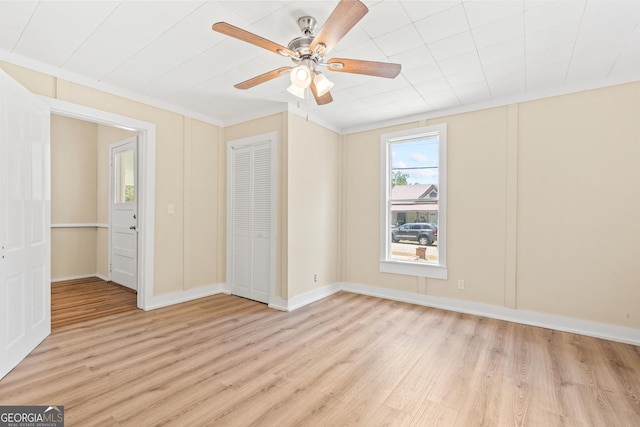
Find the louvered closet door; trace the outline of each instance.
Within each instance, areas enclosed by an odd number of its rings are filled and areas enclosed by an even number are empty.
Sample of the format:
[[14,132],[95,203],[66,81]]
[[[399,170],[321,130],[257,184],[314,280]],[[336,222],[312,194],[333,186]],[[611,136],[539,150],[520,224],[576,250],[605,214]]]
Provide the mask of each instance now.
[[252,188],[252,252],[252,299],[263,302],[269,303],[270,254],[271,240],[270,232],[272,195],[270,191],[271,185],[270,179],[271,173],[271,150],[269,145],[255,146],[253,151]]
[[259,301],[268,303],[270,294],[271,262],[271,220],[272,197],[271,190],[271,148],[269,143],[264,143],[236,148],[232,148],[232,208],[232,220],[231,229],[232,237],[231,286],[233,294]]

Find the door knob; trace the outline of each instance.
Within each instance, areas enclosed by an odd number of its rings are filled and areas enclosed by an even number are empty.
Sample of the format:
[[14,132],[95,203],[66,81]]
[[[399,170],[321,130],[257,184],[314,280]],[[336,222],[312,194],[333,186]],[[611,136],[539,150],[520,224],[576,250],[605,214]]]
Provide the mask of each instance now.
[[132,230],[136,230],[136,226],[130,226],[129,229]]

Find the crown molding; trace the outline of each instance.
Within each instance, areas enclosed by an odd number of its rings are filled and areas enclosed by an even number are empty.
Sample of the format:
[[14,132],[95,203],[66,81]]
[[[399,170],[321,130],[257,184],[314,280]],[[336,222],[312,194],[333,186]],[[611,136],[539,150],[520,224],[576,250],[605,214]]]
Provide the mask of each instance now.
[[513,96],[505,97],[483,102],[473,104],[426,112],[413,115],[400,117],[392,119],[350,127],[343,129],[343,133],[350,134],[384,128],[422,120],[427,120],[499,107],[514,104],[522,103],[565,95],[630,83],[639,82],[639,76],[635,74],[631,74],[619,77],[583,82],[570,85]]
[[199,112],[169,103],[128,90],[88,78],[79,74],[68,71],[28,58],[5,51],[0,49],[0,60],[9,63],[48,75],[110,94],[118,96],[167,111],[198,120],[220,127],[224,126],[223,122],[217,118],[205,115]]

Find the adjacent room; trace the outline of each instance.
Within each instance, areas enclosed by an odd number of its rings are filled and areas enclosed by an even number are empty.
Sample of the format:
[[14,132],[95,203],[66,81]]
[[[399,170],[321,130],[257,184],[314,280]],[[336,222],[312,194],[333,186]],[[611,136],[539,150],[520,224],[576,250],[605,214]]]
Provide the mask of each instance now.
[[640,426],[640,265],[637,261],[640,161],[640,0],[486,0],[160,1],[103,1],[2,1],[0,9],[0,415],[8,418],[16,406],[56,416],[68,426],[429,425]]

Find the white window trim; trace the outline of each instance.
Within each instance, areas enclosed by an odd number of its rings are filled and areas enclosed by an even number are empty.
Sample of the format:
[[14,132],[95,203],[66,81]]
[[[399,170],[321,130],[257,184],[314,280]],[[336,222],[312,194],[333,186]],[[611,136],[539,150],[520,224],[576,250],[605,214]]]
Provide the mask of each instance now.
[[[446,203],[447,197],[447,124],[441,124],[396,132],[380,135],[380,170],[381,174],[380,185],[380,257],[379,264],[381,272],[442,279],[447,279],[446,247],[447,225]],[[439,251],[438,262],[421,263],[409,261],[392,260],[389,256],[390,225],[388,211],[388,203],[390,180],[389,169],[390,165],[389,144],[406,139],[432,136],[435,134],[439,134],[439,179],[438,186],[439,190],[438,215],[438,247]]]

